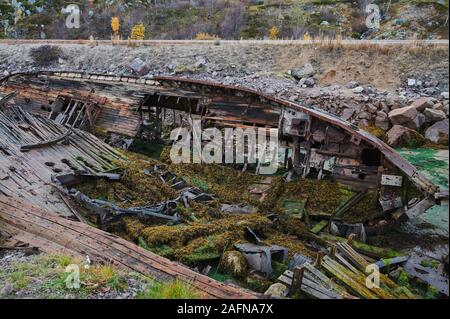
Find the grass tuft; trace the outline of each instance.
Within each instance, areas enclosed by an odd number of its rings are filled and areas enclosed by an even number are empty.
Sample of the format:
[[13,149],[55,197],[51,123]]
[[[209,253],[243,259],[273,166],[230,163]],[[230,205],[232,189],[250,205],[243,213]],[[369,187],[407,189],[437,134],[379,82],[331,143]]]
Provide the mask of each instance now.
[[185,283],[178,280],[163,283],[157,282],[152,282],[146,290],[142,291],[137,294],[137,299],[198,299],[202,296],[191,286]]

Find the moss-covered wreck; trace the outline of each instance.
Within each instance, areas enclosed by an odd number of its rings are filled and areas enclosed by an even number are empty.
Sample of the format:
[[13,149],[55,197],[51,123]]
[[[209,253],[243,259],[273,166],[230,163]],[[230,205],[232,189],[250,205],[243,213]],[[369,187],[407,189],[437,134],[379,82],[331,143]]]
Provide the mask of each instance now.
[[[334,257],[333,243],[342,239],[322,233],[330,233],[365,241],[364,229],[356,235],[353,227],[364,224],[367,232],[380,221],[398,221],[400,215],[415,217],[448,196],[423,176],[396,152],[374,136],[336,117],[313,108],[281,100],[253,91],[204,82],[177,78],[157,77],[151,79],[67,72],[43,72],[11,75],[1,80],[0,93],[17,92],[13,102],[29,112],[76,130],[89,130],[113,145],[130,149],[110,160],[108,169],[100,169],[79,155],[75,160],[89,171],[73,166],[69,170],[53,176],[55,186],[73,209],[80,212],[91,224],[117,234],[161,256],[176,260],[219,280],[232,279],[244,287],[263,292],[275,281],[285,276],[294,288],[297,274],[288,272],[298,266],[294,261],[301,257],[320,265],[325,251]],[[189,129],[192,118],[199,119],[204,127],[277,129],[278,145],[283,151],[277,173],[267,176],[258,174],[259,165],[177,164],[169,161],[170,148],[166,136],[170,129],[181,126]],[[306,295],[320,298],[375,297],[414,297],[414,293],[394,290],[396,285],[386,279],[386,291],[368,292],[364,288],[348,285],[348,269],[344,271],[327,255],[324,263],[328,268],[327,275],[334,276],[349,289],[324,286],[315,292],[299,289]],[[355,242],[354,248],[368,256],[366,260],[350,267],[365,265],[368,260],[399,256],[396,252],[377,249]],[[267,277],[255,271],[253,254],[259,254],[258,262],[269,262]],[[340,246],[340,254],[356,257],[348,247]],[[132,153],[133,148],[150,156]],[[286,258],[276,258],[282,250]]]

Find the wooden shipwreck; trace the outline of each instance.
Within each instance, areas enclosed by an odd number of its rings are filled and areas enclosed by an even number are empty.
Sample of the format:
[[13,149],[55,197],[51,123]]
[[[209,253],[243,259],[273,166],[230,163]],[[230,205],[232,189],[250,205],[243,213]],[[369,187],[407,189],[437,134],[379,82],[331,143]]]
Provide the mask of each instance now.
[[[286,148],[286,154],[290,154],[285,163],[289,163],[297,173],[303,176],[309,175],[321,177],[324,170],[334,179],[359,191],[376,188],[379,192],[379,201],[383,211],[391,211],[398,208],[405,209],[408,216],[413,217],[425,211],[447,195],[427,179],[411,164],[404,159],[393,149],[377,138],[363,130],[335,116],[315,108],[275,98],[250,89],[239,88],[203,81],[172,77],[156,77],[149,79],[135,77],[69,72],[14,73],[2,79],[0,92],[17,95],[14,99],[25,111],[41,115],[67,127],[83,129],[94,125],[105,131],[131,137],[141,134],[150,120],[158,127],[165,117],[176,111],[199,116],[202,121],[220,127],[261,127],[278,129],[280,146]],[[406,191],[412,185],[421,192],[421,196],[407,201]]]
[[[137,212],[161,217],[166,220],[179,221],[177,215],[164,211],[172,204],[168,201],[156,207],[120,209],[105,202],[93,201],[79,193],[69,195],[69,186],[83,178],[117,178],[115,162],[126,159],[121,152],[86,131],[97,130],[130,139],[161,138],[162,127],[169,117],[174,126],[184,125],[182,116],[195,117],[209,126],[220,127],[277,129],[280,148],[284,149],[284,169],[300,176],[319,179],[324,178],[335,180],[352,189],[356,194],[334,212],[332,218],[337,217],[363,197],[369,190],[377,193],[380,210],[387,213],[399,211],[413,218],[447,198],[448,194],[426,179],[418,170],[382,141],[363,130],[337,117],[310,106],[289,102],[251,90],[202,81],[173,77],[154,77],[150,79],[127,76],[50,71],[12,74],[0,80],[0,229],[16,240],[29,243],[46,251],[82,256],[87,254],[95,259],[112,262],[121,266],[154,276],[162,280],[177,278],[190,283],[208,297],[219,298],[255,298],[256,294],[240,288],[219,283],[184,266],[149,252],[116,236],[81,222],[83,218],[72,205],[81,203],[85,210],[98,210],[103,219],[105,205],[123,214]],[[171,180],[175,191],[181,182],[177,177],[155,168],[154,172],[164,181]],[[191,198],[204,201],[212,197],[194,188],[189,188]],[[288,272],[282,279],[296,286],[295,274]],[[317,225],[317,233],[329,222]],[[359,296],[365,297],[365,291],[362,287]],[[414,197],[407,193],[414,187]],[[313,282],[315,288],[321,282]],[[385,297],[379,294],[370,297]]]

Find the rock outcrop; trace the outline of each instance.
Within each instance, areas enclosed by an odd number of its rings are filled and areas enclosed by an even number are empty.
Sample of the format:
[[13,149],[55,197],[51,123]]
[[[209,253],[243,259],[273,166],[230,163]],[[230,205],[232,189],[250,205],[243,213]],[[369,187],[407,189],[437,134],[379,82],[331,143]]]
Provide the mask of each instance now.
[[417,147],[423,145],[426,139],[419,133],[412,129],[399,125],[394,125],[386,134],[387,143],[394,147],[404,146],[413,147]]
[[437,122],[428,128],[425,133],[425,138],[429,141],[433,143],[439,144],[448,145],[449,125],[449,120],[448,119]]

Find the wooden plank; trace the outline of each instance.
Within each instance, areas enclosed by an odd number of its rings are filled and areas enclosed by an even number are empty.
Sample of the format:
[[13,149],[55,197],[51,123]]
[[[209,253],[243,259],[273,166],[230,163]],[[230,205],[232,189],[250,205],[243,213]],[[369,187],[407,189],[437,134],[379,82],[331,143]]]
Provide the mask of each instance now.
[[252,298],[256,296],[247,291],[219,283],[210,278],[197,273],[179,264],[168,260],[145,250],[116,236],[109,234],[85,224],[64,219],[53,213],[26,203],[21,203],[15,199],[10,199],[0,195],[0,217],[4,223],[12,224],[17,228],[48,240],[64,243],[64,247],[69,247],[78,252],[91,254],[99,258],[107,258],[120,265],[146,274],[151,273],[155,274],[155,271],[162,272],[164,278],[176,278],[188,282],[193,286],[211,297],[220,298]]

